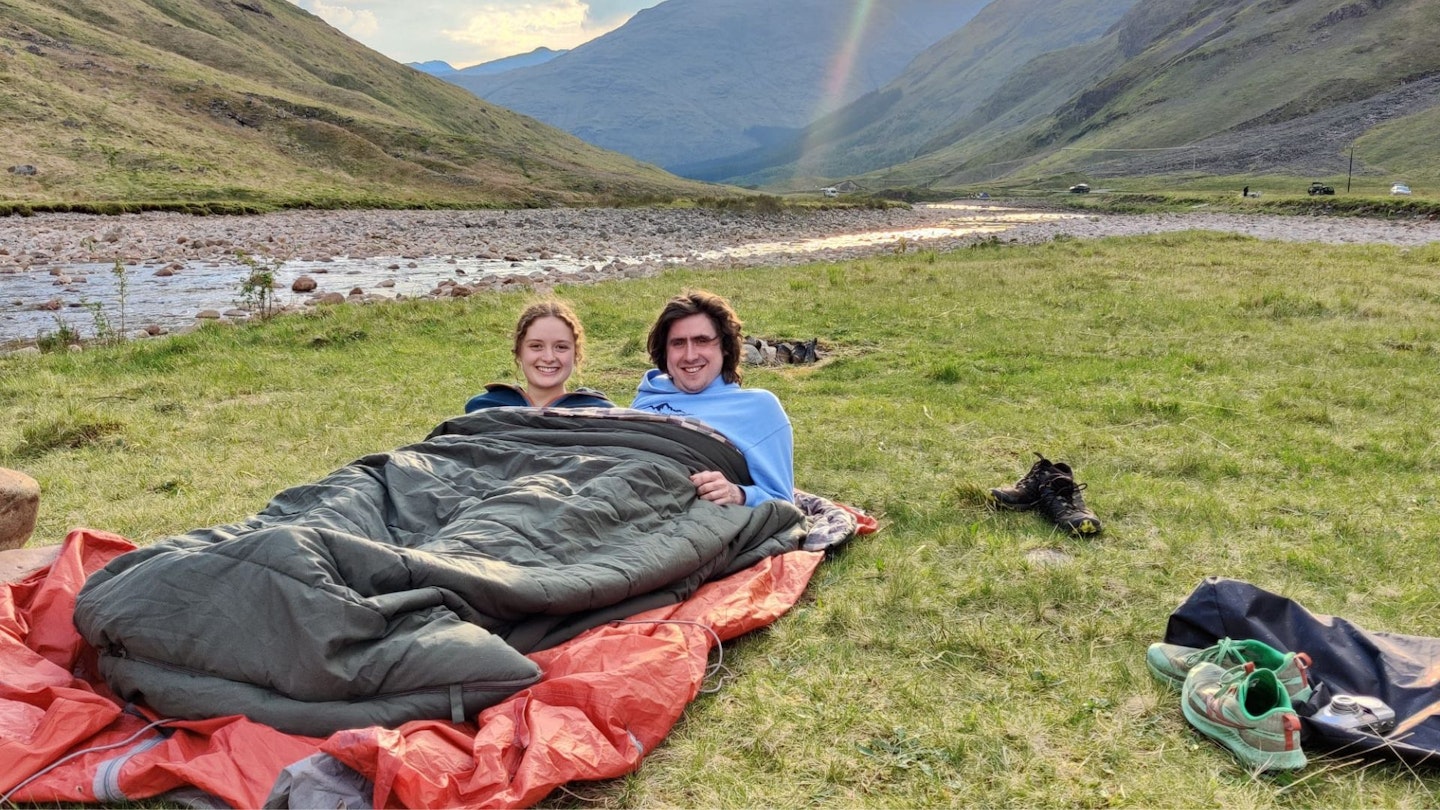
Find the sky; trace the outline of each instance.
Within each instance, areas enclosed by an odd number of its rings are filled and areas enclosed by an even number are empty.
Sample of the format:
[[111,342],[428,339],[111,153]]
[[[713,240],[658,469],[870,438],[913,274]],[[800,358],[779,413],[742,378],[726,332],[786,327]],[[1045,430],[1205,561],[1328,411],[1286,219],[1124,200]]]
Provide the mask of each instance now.
[[542,46],[558,50],[572,48],[621,26],[638,10],[658,5],[662,0],[290,0],[353,39],[400,63],[443,60],[457,69],[526,52]]

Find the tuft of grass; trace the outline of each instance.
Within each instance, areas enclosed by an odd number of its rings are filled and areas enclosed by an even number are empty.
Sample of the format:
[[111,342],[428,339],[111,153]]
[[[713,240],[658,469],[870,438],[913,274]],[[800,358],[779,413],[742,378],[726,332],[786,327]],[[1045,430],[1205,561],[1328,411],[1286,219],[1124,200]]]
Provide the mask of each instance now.
[[[1200,233],[976,249],[753,270],[687,271],[555,291],[574,304],[587,329],[586,363],[577,380],[627,404],[646,363],[643,336],[665,300],[684,287],[704,287],[731,298],[752,335],[815,335],[833,354],[817,368],[745,368],[745,384],[776,392],[794,423],[798,486],[875,513],[883,530],[838,552],[819,569],[802,603],[768,629],[725,644],[725,686],[698,699],[636,774],[552,797],[570,806],[1238,806],[1263,808],[1436,805],[1440,776],[1425,770],[1320,757],[1302,774],[1254,776],[1184,722],[1175,694],[1149,681],[1144,648],[1163,636],[1168,615],[1206,575],[1239,578],[1377,631],[1440,636],[1431,558],[1440,527],[1439,375],[1440,289],[1436,249],[1290,245]],[[410,301],[331,309],[76,352],[0,358],[0,463],[34,476],[44,492],[34,544],[56,543],[80,524],[116,532],[141,543],[248,516],[279,492],[368,453],[417,441],[490,380],[515,378],[507,336],[529,293],[503,292],[450,301]],[[1106,530],[1098,538],[1069,538],[1036,514],[990,512],[983,496],[1028,470],[1034,450],[1073,466]]]
[[113,436],[123,431],[123,424],[117,421],[84,413],[72,413],[63,418],[25,423],[21,429],[21,439],[13,452],[16,457],[22,459],[32,459],[57,450],[77,450],[98,445]]

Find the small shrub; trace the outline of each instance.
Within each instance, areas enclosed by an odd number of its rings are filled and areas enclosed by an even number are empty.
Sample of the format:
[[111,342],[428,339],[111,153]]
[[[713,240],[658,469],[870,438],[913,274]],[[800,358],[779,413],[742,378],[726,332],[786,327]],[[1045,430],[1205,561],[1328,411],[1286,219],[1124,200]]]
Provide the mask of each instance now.
[[64,350],[70,345],[80,342],[81,338],[79,332],[56,314],[57,328],[55,332],[43,332],[37,335],[36,346],[43,352],[49,353]]
[[247,269],[248,273],[242,281],[239,288],[242,307],[263,319],[274,314],[276,310],[274,295],[276,272],[284,263],[274,259],[261,260],[239,251],[237,258]]
[[93,330],[96,340],[103,343],[111,343],[116,342],[120,339],[111,324],[104,310],[103,305],[98,302],[85,301],[82,305],[91,313]]
[[128,275],[126,267],[120,259],[116,257],[111,273],[115,276],[117,283],[117,301],[119,316],[119,337],[123,339],[128,330],[127,323]]

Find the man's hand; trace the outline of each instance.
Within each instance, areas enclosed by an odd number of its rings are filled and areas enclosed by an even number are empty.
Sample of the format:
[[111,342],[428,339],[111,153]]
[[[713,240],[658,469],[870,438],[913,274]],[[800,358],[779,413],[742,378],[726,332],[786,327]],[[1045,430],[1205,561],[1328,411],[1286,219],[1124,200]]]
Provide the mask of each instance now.
[[745,495],[740,486],[729,481],[719,471],[701,471],[690,476],[700,498],[721,505],[730,504],[741,505],[745,504]]

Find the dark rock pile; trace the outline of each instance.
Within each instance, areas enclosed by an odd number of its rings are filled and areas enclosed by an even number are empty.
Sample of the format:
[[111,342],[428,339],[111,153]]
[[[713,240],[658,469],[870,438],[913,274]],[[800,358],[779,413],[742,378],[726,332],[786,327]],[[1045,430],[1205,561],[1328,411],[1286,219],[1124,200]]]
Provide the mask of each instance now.
[[817,337],[807,341],[793,340],[771,340],[755,337],[744,337],[743,342],[743,362],[750,365],[771,365],[812,364],[817,362],[825,355],[821,350]]

